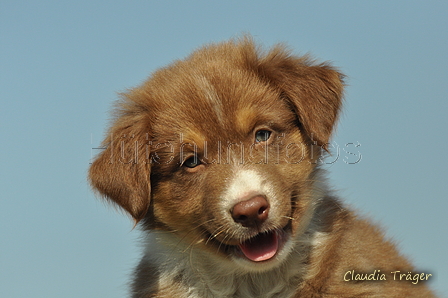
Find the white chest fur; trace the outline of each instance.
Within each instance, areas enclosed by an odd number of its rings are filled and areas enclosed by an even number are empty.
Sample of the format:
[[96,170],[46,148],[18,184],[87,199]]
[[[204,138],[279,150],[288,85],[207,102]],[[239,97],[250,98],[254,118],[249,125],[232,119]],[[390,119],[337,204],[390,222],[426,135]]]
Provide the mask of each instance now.
[[178,298],[223,298],[227,297],[238,298],[288,298],[293,296],[304,277],[306,270],[304,261],[311,242],[309,238],[295,241],[296,248],[280,266],[265,272],[248,272],[228,260],[224,260],[210,253],[197,249],[193,246],[188,247],[181,243],[175,235],[163,232],[156,232],[148,235],[148,240],[146,256],[151,263],[159,268],[159,288],[168,288],[174,284],[183,293]]

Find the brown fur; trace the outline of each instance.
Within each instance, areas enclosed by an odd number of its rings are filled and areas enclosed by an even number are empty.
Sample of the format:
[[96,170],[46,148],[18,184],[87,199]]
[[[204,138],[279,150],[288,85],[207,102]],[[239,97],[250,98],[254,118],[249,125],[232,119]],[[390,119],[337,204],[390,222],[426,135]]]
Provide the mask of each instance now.
[[[434,297],[422,282],[416,285],[403,281],[347,282],[342,279],[348,270],[367,272],[377,270],[386,273],[397,270],[406,273],[414,269],[384,237],[380,230],[348,209],[327,188],[318,161],[331,137],[342,104],[343,90],[343,75],[330,65],[316,63],[308,57],[293,56],[282,46],[277,46],[267,52],[260,51],[249,36],[239,40],[210,45],[197,50],[190,56],[154,73],[148,81],[123,95],[116,108],[116,115],[103,145],[107,147],[92,164],[89,175],[93,188],[129,213],[148,235],[147,249],[137,270],[133,286],[133,297],[415,297]],[[260,189],[251,186],[246,190],[265,197],[270,206],[268,219],[255,227],[243,227],[233,221],[224,205],[245,200],[252,195],[240,191],[245,176],[260,180]],[[258,233],[278,230],[286,243],[294,243],[293,250],[283,257],[280,249],[274,261],[254,262],[238,259],[237,246]],[[268,141],[254,142],[256,132],[262,130],[272,131]],[[186,159],[196,157],[201,163],[195,167],[186,167]],[[232,198],[233,185],[241,193]],[[259,190],[269,184],[267,190]]]

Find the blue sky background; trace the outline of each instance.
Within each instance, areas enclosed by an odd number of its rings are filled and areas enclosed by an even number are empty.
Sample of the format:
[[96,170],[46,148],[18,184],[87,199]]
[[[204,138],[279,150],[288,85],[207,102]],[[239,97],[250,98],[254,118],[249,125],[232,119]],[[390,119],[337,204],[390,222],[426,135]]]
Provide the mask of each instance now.
[[[403,252],[412,259],[419,270],[435,275],[431,286],[448,298],[448,160],[446,152],[448,145],[448,1],[195,1],[20,1],[2,0],[0,4],[0,249],[0,297],[16,298],[125,297],[129,275],[139,258],[138,230],[132,230],[132,220],[95,198],[86,182],[86,174],[91,157],[104,135],[110,107],[118,92],[139,84],[155,69],[183,57],[202,44],[234,37],[243,32],[251,32],[258,41],[268,46],[285,41],[298,53],[310,53],[322,60],[330,60],[348,75],[345,111],[334,139],[341,149],[340,159],[328,166],[330,181],[346,201],[386,227],[387,233],[398,241]],[[362,144],[357,148],[363,159],[355,164],[344,163],[357,160],[342,150],[347,143]]]

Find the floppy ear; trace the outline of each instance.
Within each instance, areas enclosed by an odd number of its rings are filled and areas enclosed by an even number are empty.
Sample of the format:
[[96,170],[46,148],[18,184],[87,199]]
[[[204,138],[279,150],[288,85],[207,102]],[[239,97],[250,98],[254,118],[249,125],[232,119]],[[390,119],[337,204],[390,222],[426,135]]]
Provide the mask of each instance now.
[[309,137],[319,145],[324,146],[328,143],[342,104],[343,90],[343,80],[344,76],[328,64],[315,64],[312,60],[307,57],[296,57],[292,56],[281,46],[277,46],[264,57],[260,59],[258,71],[260,75],[270,83],[277,87],[296,113],[301,124]]
[[134,218],[137,224],[145,215],[149,207],[150,199],[150,166],[148,157],[148,135],[145,133],[143,113],[134,112],[122,113],[111,128],[107,137],[103,142],[103,146],[107,147],[96,159],[91,166],[89,172],[89,179],[92,187],[107,199],[112,201],[117,204],[125,210]]

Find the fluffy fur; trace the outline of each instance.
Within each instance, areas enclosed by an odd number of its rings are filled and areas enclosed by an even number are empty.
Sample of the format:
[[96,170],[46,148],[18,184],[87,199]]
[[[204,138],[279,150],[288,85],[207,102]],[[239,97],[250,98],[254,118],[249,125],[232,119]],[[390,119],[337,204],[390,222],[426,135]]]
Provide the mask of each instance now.
[[279,45],[266,52],[258,48],[249,36],[241,39],[205,46],[186,58],[157,71],[142,85],[123,94],[115,110],[115,116],[104,142],[105,149],[91,166],[89,176],[92,186],[105,198],[127,211],[142,228],[146,237],[144,256],[136,270],[132,288],[132,297],[165,297],[194,298],[217,297],[280,297],[434,297],[422,281],[417,285],[404,281],[393,281],[389,273],[387,281],[343,281],[346,271],[369,273],[379,269],[383,274],[398,270],[405,273],[415,270],[397,251],[378,228],[345,207],[327,186],[319,161],[328,144],[342,104],[343,90],[343,75],[327,63],[318,63],[307,57],[294,56],[283,46]]

